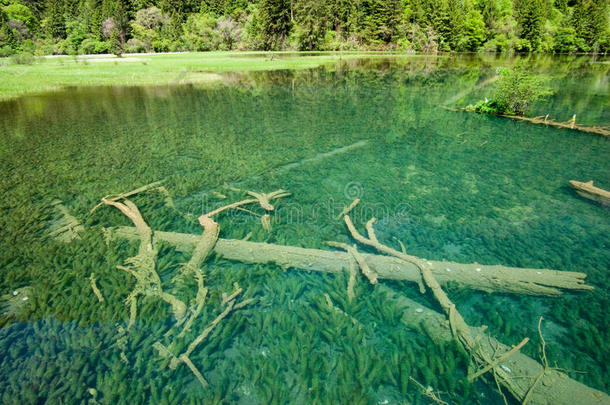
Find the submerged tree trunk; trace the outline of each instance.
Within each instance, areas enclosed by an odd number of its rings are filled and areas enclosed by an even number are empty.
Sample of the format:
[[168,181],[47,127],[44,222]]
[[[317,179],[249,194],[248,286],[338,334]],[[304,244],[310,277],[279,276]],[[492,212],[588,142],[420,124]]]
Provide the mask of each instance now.
[[[544,296],[557,296],[566,291],[590,290],[594,287],[585,284],[584,279],[587,276],[583,273],[541,269],[531,269],[508,267],[497,265],[466,264],[451,262],[429,260],[429,265],[436,279],[442,284],[453,281],[467,287],[488,292],[511,293]],[[249,263],[274,263],[282,267],[321,272],[340,273],[349,268],[354,259],[348,252],[321,250],[228,239],[218,239],[214,249],[215,253],[227,259]],[[362,254],[370,268],[382,279],[404,280],[416,282],[421,282],[421,274],[416,265],[388,256],[369,254]],[[153,236],[156,240],[166,242],[174,246],[177,250],[191,252],[201,236],[180,233],[155,231]],[[136,240],[138,236],[136,229],[132,227],[117,227],[109,230],[109,235],[113,238]]]
[[[604,393],[574,380],[556,369],[550,368],[519,352],[516,351],[505,359],[497,363],[494,368],[500,384],[522,403],[526,401],[531,404],[566,405],[582,404],[593,405],[610,404],[610,397]],[[401,322],[411,328],[422,328],[433,339],[447,342],[454,339],[449,322],[445,316],[395,292],[386,286],[381,285],[378,287],[401,308],[402,312]],[[470,332],[482,351],[486,353],[489,358],[494,358],[500,353],[507,353],[511,348],[484,333],[481,329],[472,327]]]

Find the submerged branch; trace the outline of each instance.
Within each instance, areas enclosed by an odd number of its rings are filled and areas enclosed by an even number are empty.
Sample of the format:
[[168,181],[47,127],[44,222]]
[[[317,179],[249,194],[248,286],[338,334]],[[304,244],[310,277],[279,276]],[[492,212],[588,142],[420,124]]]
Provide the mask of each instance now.
[[[540,378],[541,382],[537,386],[535,393],[530,394],[531,403],[563,405],[583,404],[600,405],[610,403],[610,398],[605,393],[589,387],[572,379],[567,375],[555,369],[549,369],[547,373],[539,377],[544,372],[545,367],[533,359],[520,352],[516,351],[507,358],[499,362],[496,368],[499,383],[511,393],[518,400],[523,401],[536,379]],[[450,326],[443,315],[395,292],[387,286],[381,285],[377,287],[398,305],[402,313],[401,322],[410,328],[418,330],[422,328],[435,340],[446,342],[453,339]],[[491,359],[497,351],[508,352],[512,349],[485,333],[481,328],[471,328],[470,331],[482,351]]]

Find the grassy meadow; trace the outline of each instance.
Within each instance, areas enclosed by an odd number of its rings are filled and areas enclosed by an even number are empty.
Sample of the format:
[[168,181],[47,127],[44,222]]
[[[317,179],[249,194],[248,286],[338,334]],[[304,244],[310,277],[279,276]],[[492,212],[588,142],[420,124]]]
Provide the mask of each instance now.
[[[306,69],[357,58],[378,57],[385,54],[373,52],[338,53],[250,52],[190,52],[166,54],[128,54],[118,58],[113,55],[65,56],[37,58],[32,64],[21,64],[13,63],[10,58],[0,59],[0,100],[6,100],[28,94],[50,91],[72,86],[139,85],[155,85],[209,82],[220,80],[216,73],[258,71],[289,69]],[[394,55],[400,58],[414,57],[408,54]]]

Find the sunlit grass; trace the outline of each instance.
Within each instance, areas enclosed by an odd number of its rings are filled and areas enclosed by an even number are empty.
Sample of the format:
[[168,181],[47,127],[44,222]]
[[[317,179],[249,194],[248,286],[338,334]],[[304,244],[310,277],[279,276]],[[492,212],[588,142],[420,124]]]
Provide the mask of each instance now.
[[[65,56],[41,58],[31,65],[19,65],[10,63],[9,59],[0,59],[0,100],[15,98],[26,94],[50,91],[70,86],[171,84],[215,81],[220,79],[215,73],[226,72],[313,68],[323,65],[331,65],[341,61],[357,58],[377,57],[381,55],[390,55],[376,52],[331,53],[241,52],[219,52],[197,53],[192,52],[171,54],[135,54],[125,55],[121,58],[104,55],[81,56],[77,57]],[[416,56],[407,54],[393,54],[397,58],[412,58]]]

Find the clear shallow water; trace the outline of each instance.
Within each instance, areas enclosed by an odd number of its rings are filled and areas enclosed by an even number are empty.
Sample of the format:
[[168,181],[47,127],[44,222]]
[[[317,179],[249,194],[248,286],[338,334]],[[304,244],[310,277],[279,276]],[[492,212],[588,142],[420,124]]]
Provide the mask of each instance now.
[[[3,403],[86,402],[94,398],[87,390],[94,387],[98,403],[142,402],[313,403],[426,403],[408,375],[443,392],[452,403],[501,403],[501,399],[481,382],[465,383],[466,360],[453,345],[438,346],[423,333],[404,328],[391,302],[364,281],[358,280],[356,302],[348,305],[345,295],[346,278],[230,262],[217,258],[204,265],[210,292],[206,306],[185,340],[187,344],[221,312],[220,293],[231,291],[236,280],[258,303],[226,318],[190,357],[211,384],[205,391],[185,366],[170,371],[151,346],[174,324],[168,306],[153,299],[140,299],[138,319],[124,347],[119,343],[117,330],[130,316],[124,301],[133,286],[133,279],[115,268],[137,251],[137,245],[117,242],[106,244],[100,228],[130,223],[117,211],[106,206],[89,216],[89,211],[105,194],[126,191],[162,178],[179,211],[196,215],[240,198],[222,187],[225,182],[249,190],[270,191],[282,187],[294,194],[279,205],[270,234],[263,231],[257,218],[242,212],[220,218],[222,238],[241,238],[252,232],[251,240],[323,249],[327,240],[350,241],[342,223],[333,219],[355,196],[363,200],[352,214],[359,227],[373,214],[379,218],[376,228],[381,240],[396,247],[399,238],[411,254],[433,259],[583,271],[596,291],[553,299],[484,294],[450,287],[448,291],[471,325],[488,325],[490,334],[511,345],[528,335],[533,341],[523,351],[538,359],[536,321],[542,315],[549,362],[565,369],[583,371],[570,376],[608,392],[608,287],[610,211],[573,194],[566,181],[594,179],[599,186],[610,190],[610,143],[604,138],[492,117],[442,110],[440,104],[462,105],[489,94],[491,87],[476,87],[494,74],[495,68],[515,61],[415,57],[407,60],[367,60],[307,71],[225,75],[225,83],[204,87],[92,88],[30,97],[0,104],[1,217],[0,222],[0,294],[27,287],[28,305],[6,306],[0,337],[0,388]],[[541,59],[531,62],[551,78],[556,95],[533,110],[564,120],[576,113],[580,123],[610,125],[609,65],[584,59]],[[201,228],[164,205],[164,195],[149,192],[132,198],[153,229],[200,234]],[[197,290],[193,281],[172,282],[179,265],[190,257],[163,245],[157,267],[166,288],[188,302]],[[50,224],[57,218],[52,202],[57,199],[86,226],[81,239],[68,244],[48,237]],[[410,283],[386,283],[401,293],[437,308]],[[363,325],[359,329],[327,308],[324,295]],[[87,279],[93,271],[106,302],[98,303]],[[221,201],[212,191],[229,195]]]

